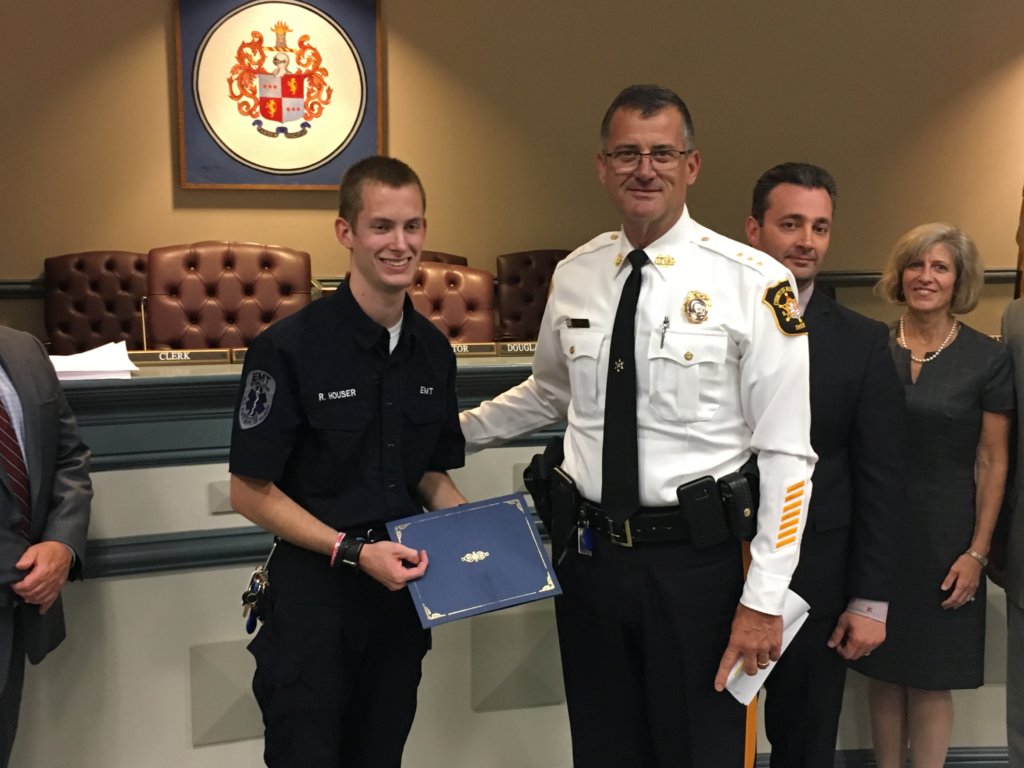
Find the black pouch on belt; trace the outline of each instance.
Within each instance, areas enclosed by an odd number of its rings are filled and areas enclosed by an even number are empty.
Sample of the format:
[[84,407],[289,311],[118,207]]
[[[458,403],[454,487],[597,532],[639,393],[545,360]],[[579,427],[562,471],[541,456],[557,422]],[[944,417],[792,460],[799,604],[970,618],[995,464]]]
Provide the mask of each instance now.
[[579,520],[580,497],[574,480],[559,467],[554,467],[552,471],[551,490],[551,504],[553,512],[552,523],[549,529],[552,548],[552,561],[556,563],[560,562],[562,555],[576,531]]
[[550,536],[552,533],[553,512],[551,494],[553,471],[562,461],[564,457],[562,436],[551,438],[546,445],[543,453],[534,455],[524,471],[523,475],[524,483],[533,500],[535,509]]
[[757,513],[759,498],[759,472],[755,455],[736,472],[726,475],[719,479],[718,484],[727,524],[732,535],[739,540],[751,541],[756,533]]
[[726,542],[731,536],[725,517],[717,483],[712,476],[706,476],[679,486],[676,491],[683,518],[686,524],[692,545],[699,550]]

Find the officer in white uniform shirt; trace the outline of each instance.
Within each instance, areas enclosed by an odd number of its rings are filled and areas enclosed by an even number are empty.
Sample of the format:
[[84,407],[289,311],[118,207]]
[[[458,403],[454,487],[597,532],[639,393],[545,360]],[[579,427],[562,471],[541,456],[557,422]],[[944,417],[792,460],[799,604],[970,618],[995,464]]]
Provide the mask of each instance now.
[[[764,254],[700,226],[687,215],[686,194],[701,168],[688,109],[675,92],[656,86],[631,86],[618,95],[605,114],[597,173],[623,217],[622,231],[599,236],[563,260],[556,269],[529,380],[460,417],[468,448],[477,450],[567,419],[562,470],[574,480],[581,500],[558,571],[564,592],[556,607],[575,767],[738,768],[743,762],[745,709],[722,689],[738,661],[750,675],[779,656],[783,599],[797,560],[815,455],[810,447],[807,341],[788,270]],[[640,289],[635,318],[636,421],[639,504],[622,527],[601,506],[620,471],[604,452],[606,387],[613,322],[639,248]],[[752,562],[744,583],[740,545],[735,538],[697,547],[676,487],[736,471],[755,453],[761,477]]]

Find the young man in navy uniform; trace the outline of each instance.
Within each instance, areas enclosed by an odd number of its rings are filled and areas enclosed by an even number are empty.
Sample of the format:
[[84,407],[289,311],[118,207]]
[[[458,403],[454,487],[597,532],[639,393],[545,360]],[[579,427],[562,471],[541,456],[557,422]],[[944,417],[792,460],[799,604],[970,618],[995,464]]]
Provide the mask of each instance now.
[[[605,113],[595,170],[622,219],[622,229],[599,235],[556,266],[529,380],[460,417],[469,447],[479,449],[566,419],[563,471],[574,480],[580,499],[564,524],[571,537],[553,533],[553,545],[568,544],[557,571],[564,591],[556,610],[575,766],[581,768],[739,768],[743,763],[745,708],[722,690],[738,661],[750,675],[780,655],[783,601],[797,558],[814,455],[810,445],[806,330],[797,314],[788,271],[764,254],[711,231],[690,218],[686,197],[701,168],[689,111],[677,94],[660,86],[638,85],[622,90]],[[725,521],[712,502],[681,505],[678,497],[736,472],[755,452],[760,466],[760,503],[750,569],[744,581],[739,540],[700,538],[695,533]],[[636,388],[626,404],[607,405],[623,384]],[[632,350],[617,353],[619,338],[631,343]],[[621,504],[627,482],[636,493]],[[622,416],[636,417],[622,429]]]
[[748,241],[790,269],[798,285],[800,310],[809,327],[811,443],[818,456],[813,475],[814,487],[799,563],[790,586],[810,604],[811,614],[766,682],[765,720],[773,768],[818,768],[832,765],[845,682],[846,662],[864,656],[884,641],[890,585],[898,563],[899,515],[904,499],[903,477],[906,443],[904,396],[889,349],[888,328],[838,304],[814,283],[829,246],[836,193],[835,181],[826,170],[806,163],[784,163],[765,172],[754,187],[751,213],[745,224]]
[[416,274],[426,230],[424,189],[414,171],[397,159],[373,156],[353,165],[342,179],[336,237],[351,253],[351,275],[333,294],[280,321],[256,338],[247,352],[230,456],[232,507],[280,539],[268,569],[270,584],[264,625],[249,647],[257,662],[253,685],[265,722],[265,761],[271,768],[301,766],[398,768],[414,714],[422,660],[430,643],[404,587],[427,570],[427,555],[387,540],[385,521],[464,502],[446,471],[464,464],[464,443],[459,427],[455,389],[456,363],[448,340],[414,309],[405,292]]

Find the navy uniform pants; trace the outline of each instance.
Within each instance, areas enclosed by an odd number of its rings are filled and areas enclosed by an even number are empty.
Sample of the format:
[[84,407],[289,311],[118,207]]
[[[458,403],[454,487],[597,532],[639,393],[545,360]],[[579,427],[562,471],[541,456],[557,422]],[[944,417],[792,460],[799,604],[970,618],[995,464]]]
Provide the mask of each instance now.
[[403,749],[416,711],[416,694],[421,675],[421,662],[429,647],[430,633],[421,628],[407,590],[391,592],[361,572],[353,571],[342,582],[342,594],[332,596],[331,604],[306,603],[296,589],[270,595],[271,607],[267,620],[249,647],[257,662],[253,687],[265,724],[265,763],[273,768],[400,768]]
[[735,541],[701,551],[685,543],[653,544],[622,549],[598,534],[593,557],[582,556],[572,547],[557,570],[564,594],[555,601],[575,768],[741,768],[744,754],[745,710],[728,692],[715,692],[714,680],[742,588],[741,550]]
[[771,744],[770,768],[817,768],[834,765],[835,748],[846,676],[846,663],[834,649],[829,648],[826,644],[837,622],[837,616],[810,616],[803,625],[767,679],[764,712],[766,734]]

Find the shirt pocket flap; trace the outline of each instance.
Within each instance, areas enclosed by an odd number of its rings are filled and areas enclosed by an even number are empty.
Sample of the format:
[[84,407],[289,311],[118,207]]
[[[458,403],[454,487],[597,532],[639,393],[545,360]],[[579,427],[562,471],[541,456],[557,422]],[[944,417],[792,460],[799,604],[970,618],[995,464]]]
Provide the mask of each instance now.
[[363,430],[368,424],[373,416],[372,410],[364,403],[353,400],[345,402],[333,403],[321,408],[313,408],[308,416],[310,424],[314,429],[329,431],[356,431]]
[[598,359],[605,334],[599,330],[577,329],[563,329],[560,337],[564,353],[571,361],[579,358],[585,358]]
[[699,334],[680,332],[666,332],[661,343],[660,333],[656,335],[658,343],[651,344],[651,359],[666,358],[686,367],[703,363],[724,364],[726,360],[728,336],[724,334]]
[[428,398],[412,400],[404,409],[405,416],[412,422],[416,424],[426,424],[440,421],[444,418],[445,412],[444,404],[440,398],[432,399]]

